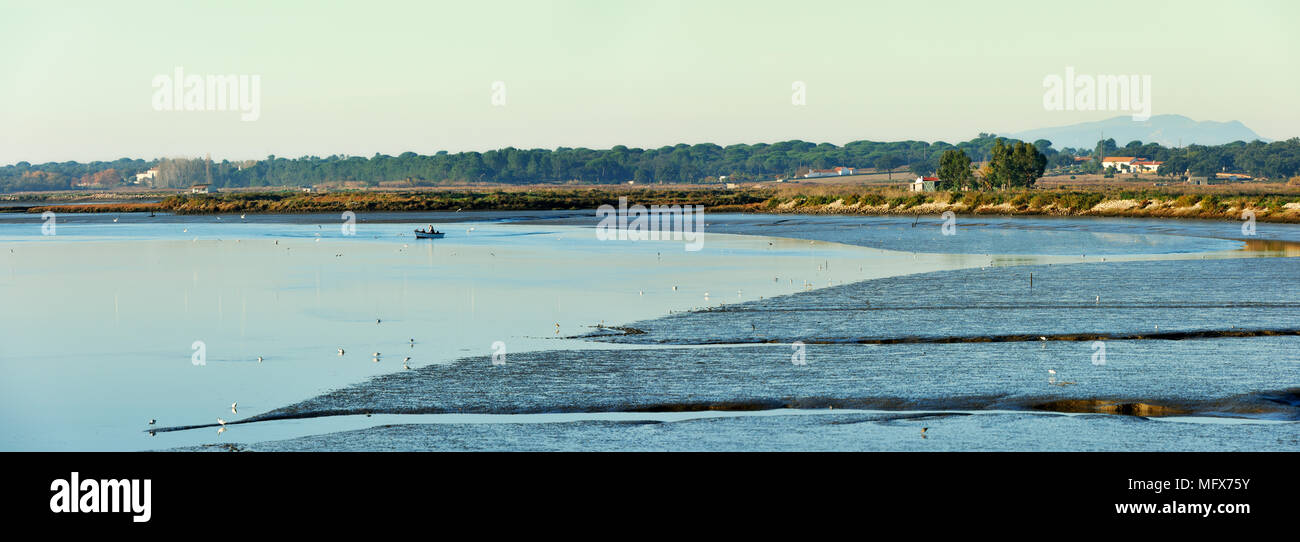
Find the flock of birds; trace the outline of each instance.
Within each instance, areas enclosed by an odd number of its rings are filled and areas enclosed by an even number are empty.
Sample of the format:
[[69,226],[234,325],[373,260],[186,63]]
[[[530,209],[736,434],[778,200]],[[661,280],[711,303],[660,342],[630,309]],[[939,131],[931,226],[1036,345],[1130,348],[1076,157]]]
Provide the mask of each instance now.
[[[218,437],[227,431],[227,425],[235,422],[229,422],[221,417],[217,417],[216,422],[219,427],[217,433]],[[411,370],[410,362],[414,359],[410,356],[404,356],[402,363],[403,370]],[[373,362],[377,363],[381,361],[382,357],[382,353],[377,351],[372,353]],[[231,402],[230,409],[232,414],[238,414],[237,406],[238,402]],[[346,349],[341,347],[337,349],[337,355],[341,357],[346,354]],[[416,344],[415,337],[408,339],[408,344],[412,349]],[[157,419],[151,419],[147,422],[149,426],[156,426]],[[147,431],[150,436],[156,436],[156,430],[151,429]],[[258,363],[262,363],[265,358],[259,355],[256,359]],[[382,319],[376,318],[377,325],[382,323]],[[556,322],[557,334],[560,325]]]
[[[1071,384],[1068,382],[1058,383],[1056,379],[1057,373],[1056,369],[1047,369],[1050,384],[1059,385]],[[216,433],[220,435],[226,432],[228,422],[220,416],[215,419],[220,427]],[[411,369],[409,362],[413,359],[409,356],[405,356],[402,362],[403,371]],[[829,262],[825,261],[818,265],[818,271],[829,271]],[[381,361],[383,355],[379,352],[372,352],[373,362],[377,363]],[[928,438],[928,427],[922,427],[920,433],[922,438]],[[237,408],[238,402],[232,402],[230,409],[233,414],[238,414]],[[802,285],[803,289],[809,289],[813,286],[811,282],[804,280]],[[1045,349],[1048,338],[1044,336],[1039,337],[1043,349]],[[344,348],[338,348],[337,352],[340,357],[344,356],[346,352]],[[557,321],[555,325],[555,333],[560,334],[560,325]],[[151,427],[156,424],[157,419],[150,419],[148,423]],[[706,291],[703,296],[707,302],[710,298],[710,293]],[[994,261],[990,257],[987,267],[994,267]],[[743,290],[737,290],[737,298],[743,297]],[[260,355],[256,358],[258,363],[262,363],[265,359]],[[1100,304],[1100,297],[1098,294],[1094,299],[1095,304]],[[415,344],[415,339],[411,338],[408,343],[412,348]],[[473,226],[466,230],[467,234],[476,230]],[[679,290],[678,284],[671,287],[674,292]],[[382,319],[376,318],[376,325],[382,324]],[[315,241],[320,242],[320,234],[317,232]],[[646,292],[639,289],[638,294],[643,296]],[[408,244],[403,244],[402,249],[410,248]],[[246,215],[241,214],[239,219],[244,220]],[[341,257],[343,253],[336,253],[335,257]],[[154,435],[156,431],[150,430],[149,435]],[[661,254],[655,253],[658,259],[662,258]],[[774,277],[774,282],[779,282],[779,277]],[[112,221],[116,223],[119,220],[115,217]],[[188,234],[188,227],[182,230]],[[828,279],[828,286],[834,283]],[[816,244],[814,241],[810,241],[810,245]],[[789,281],[793,286],[793,278]],[[278,239],[273,244],[278,245]],[[1086,253],[1082,257],[1086,259]],[[1158,325],[1154,328],[1158,331]],[[222,219],[217,217],[218,222]],[[918,255],[913,254],[915,259]],[[859,267],[860,272],[863,267]]]

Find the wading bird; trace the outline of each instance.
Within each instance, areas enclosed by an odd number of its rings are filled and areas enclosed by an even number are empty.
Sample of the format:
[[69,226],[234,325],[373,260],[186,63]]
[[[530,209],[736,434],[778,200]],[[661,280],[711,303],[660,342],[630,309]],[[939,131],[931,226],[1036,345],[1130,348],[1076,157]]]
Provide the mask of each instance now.
[[232,413],[237,414],[237,402],[233,402],[231,406]]
[[221,418],[217,418],[217,421],[220,425],[225,426],[227,422]]
[[343,356],[345,352],[346,351],[342,348],[339,348],[338,350],[338,354],[339,356]]

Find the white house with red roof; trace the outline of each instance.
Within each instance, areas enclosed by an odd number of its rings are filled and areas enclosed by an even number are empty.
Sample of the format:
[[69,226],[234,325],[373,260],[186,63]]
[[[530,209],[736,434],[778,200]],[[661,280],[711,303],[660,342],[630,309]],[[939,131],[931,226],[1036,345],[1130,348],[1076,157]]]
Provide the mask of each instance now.
[[1164,162],[1160,161],[1155,161],[1140,159],[1132,163],[1132,168],[1136,171],[1149,172],[1153,173],[1157,172],[1160,166]]
[[915,192],[935,192],[937,189],[939,178],[937,177],[917,177],[909,186],[909,190]]
[[1114,168],[1118,172],[1156,172],[1163,162],[1159,161],[1152,161],[1145,158],[1129,156],[1108,156],[1103,158],[1102,163],[1102,169]]

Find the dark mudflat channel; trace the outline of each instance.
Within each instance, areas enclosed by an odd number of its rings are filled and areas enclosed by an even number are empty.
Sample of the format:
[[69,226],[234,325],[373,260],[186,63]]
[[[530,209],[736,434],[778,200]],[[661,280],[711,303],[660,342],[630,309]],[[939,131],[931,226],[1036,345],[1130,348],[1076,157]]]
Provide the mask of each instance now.
[[582,421],[555,423],[434,423],[382,425],[366,429],[250,444],[230,443],[184,448],[177,451],[518,451],[1082,451],[1112,451],[1118,441],[1129,451],[1196,451],[1210,449],[1230,451],[1285,451],[1300,448],[1300,427],[1296,424],[1231,424],[1153,420],[1127,416],[1042,414],[1003,412],[974,414],[912,414],[847,412],[816,415],[783,415],[704,418],[670,422],[620,421]]
[[974,342],[1059,341],[1131,340],[1172,340],[1222,337],[1295,336],[1300,328],[1300,258],[1254,258],[1246,259],[1143,261],[975,268],[877,279],[681,314],[592,331],[589,339],[626,344],[737,344],[802,342],[806,344],[860,343],[864,344]]

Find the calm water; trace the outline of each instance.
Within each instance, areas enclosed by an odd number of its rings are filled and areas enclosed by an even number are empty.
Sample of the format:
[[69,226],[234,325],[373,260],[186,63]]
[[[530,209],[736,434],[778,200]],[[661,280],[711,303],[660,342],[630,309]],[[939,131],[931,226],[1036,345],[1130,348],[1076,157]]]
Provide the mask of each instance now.
[[[1042,400],[1109,398],[1181,402],[1195,417],[1148,422],[1203,438],[1150,440],[1141,449],[1294,449],[1297,426],[1286,409],[1254,409],[1258,393],[1296,388],[1298,336],[1110,342],[1106,366],[1093,365],[1088,342],[871,345],[828,344],[845,338],[1012,333],[1124,333],[1160,329],[1287,328],[1297,322],[1297,264],[1289,241],[1300,240],[1296,225],[1259,224],[1257,237],[1243,243],[1239,224],[1142,220],[1005,219],[960,221],[956,236],[943,236],[937,219],[711,215],[703,250],[687,252],[682,241],[597,241],[591,212],[377,214],[359,215],[355,235],[344,235],[337,215],[210,216],[76,215],[58,217],[55,235],[43,235],[39,215],[0,215],[0,424],[0,450],[141,450],[239,442],[266,449],[795,449],[912,449],[916,435],[901,412],[976,412],[926,422],[954,439],[925,438],[936,449],[1121,449],[1136,417],[1028,412]],[[762,416],[625,412],[648,406],[748,401],[770,409]],[[151,418],[158,428],[213,424],[218,419],[285,418],[232,425],[220,436],[214,427],[147,434]],[[449,233],[444,240],[414,240],[409,231],[432,221]],[[794,340],[807,341],[807,366],[789,363]],[[1030,436],[1009,440],[973,430],[981,425]],[[601,325],[641,328],[644,336],[599,329]],[[854,426],[868,432],[870,446],[855,444]],[[201,341],[205,362],[196,366],[194,342]],[[1048,382],[1048,368],[1070,385]],[[811,439],[773,438],[791,432]],[[505,349],[505,366],[491,363]]]

